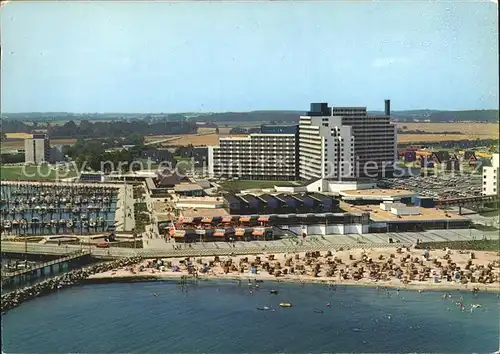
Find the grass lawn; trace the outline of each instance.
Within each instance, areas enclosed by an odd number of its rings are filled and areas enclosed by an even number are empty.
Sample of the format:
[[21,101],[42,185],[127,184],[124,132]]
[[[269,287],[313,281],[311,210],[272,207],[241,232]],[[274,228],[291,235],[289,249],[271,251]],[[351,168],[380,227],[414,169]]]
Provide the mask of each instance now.
[[76,171],[72,170],[68,171],[64,169],[65,170],[56,170],[51,167],[47,166],[0,166],[0,180],[9,180],[14,181],[18,180],[23,181],[52,181],[65,178],[73,177],[77,175]]
[[225,181],[221,183],[222,188],[229,191],[239,191],[247,189],[269,188],[273,188],[275,186],[285,187],[288,186],[295,186],[300,185],[296,182],[292,181],[276,181],[254,180],[237,180],[233,181]]

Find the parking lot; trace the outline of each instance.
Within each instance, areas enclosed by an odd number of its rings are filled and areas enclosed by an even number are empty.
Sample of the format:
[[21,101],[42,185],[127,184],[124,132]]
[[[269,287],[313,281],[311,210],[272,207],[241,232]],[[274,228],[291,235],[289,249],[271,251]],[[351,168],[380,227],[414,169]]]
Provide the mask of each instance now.
[[476,175],[440,174],[431,176],[421,176],[405,178],[390,178],[384,179],[383,184],[389,188],[394,189],[405,189],[413,191],[422,196],[431,197],[437,199],[452,199],[456,198],[481,196],[481,175]]

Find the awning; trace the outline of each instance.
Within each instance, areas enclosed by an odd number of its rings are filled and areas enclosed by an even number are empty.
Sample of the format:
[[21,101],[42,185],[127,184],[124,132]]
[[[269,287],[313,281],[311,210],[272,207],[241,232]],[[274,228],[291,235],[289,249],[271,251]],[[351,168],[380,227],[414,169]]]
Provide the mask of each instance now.
[[181,217],[179,220],[183,223],[191,223],[193,222],[193,218],[191,217]]
[[259,222],[265,222],[269,221],[269,216],[260,216],[258,219]]
[[248,222],[250,221],[250,217],[240,217],[239,220],[241,222]]
[[235,234],[235,236],[244,236],[245,232],[243,231],[236,231]]
[[232,217],[230,216],[225,216],[222,218],[222,222],[227,222],[225,223],[230,222],[232,221]]
[[209,217],[206,217],[202,219],[201,222],[204,223],[211,223],[213,218]]
[[264,235],[264,232],[262,231],[253,231],[252,235],[256,236],[260,236]]
[[226,234],[223,232],[215,232],[214,231],[213,236],[218,237],[222,237]]

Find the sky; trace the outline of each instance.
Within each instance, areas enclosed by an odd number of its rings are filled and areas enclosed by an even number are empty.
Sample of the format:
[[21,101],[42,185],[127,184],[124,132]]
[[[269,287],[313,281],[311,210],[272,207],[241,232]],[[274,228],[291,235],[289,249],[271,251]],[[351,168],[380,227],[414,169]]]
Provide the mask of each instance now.
[[497,4],[491,1],[332,1],[218,2],[123,2],[119,1],[67,2],[11,2],[2,6],[0,18],[2,50],[1,87],[1,112],[67,112],[84,113],[207,112],[269,110],[308,110],[310,102],[327,102],[335,106],[364,106],[371,110],[383,110],[384,99],[390,98],[392,110],[421,109],[462,110],[498,108],[499,93]]

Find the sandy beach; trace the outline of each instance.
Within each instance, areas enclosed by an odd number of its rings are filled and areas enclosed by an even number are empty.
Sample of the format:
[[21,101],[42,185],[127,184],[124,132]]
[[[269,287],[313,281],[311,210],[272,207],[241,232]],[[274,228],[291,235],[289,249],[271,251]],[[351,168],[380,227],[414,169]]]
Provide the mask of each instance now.
[[214,279],[269,280],[283,282],[318,283],[388,287],[394,288],[422,290],[470,290],[500,292],[500,265],[499,256],[496,252],[441,250],[426,251],[419,249],[398,248],[343,250],[328,252],[315,252],[284,254],[267,254],[247,256],[216,257],[168,258],[153,260],[145,260],[133,267],[122,268],[89,276],[90,281],[125,281],[134,279],[161,280],[185,278]]

